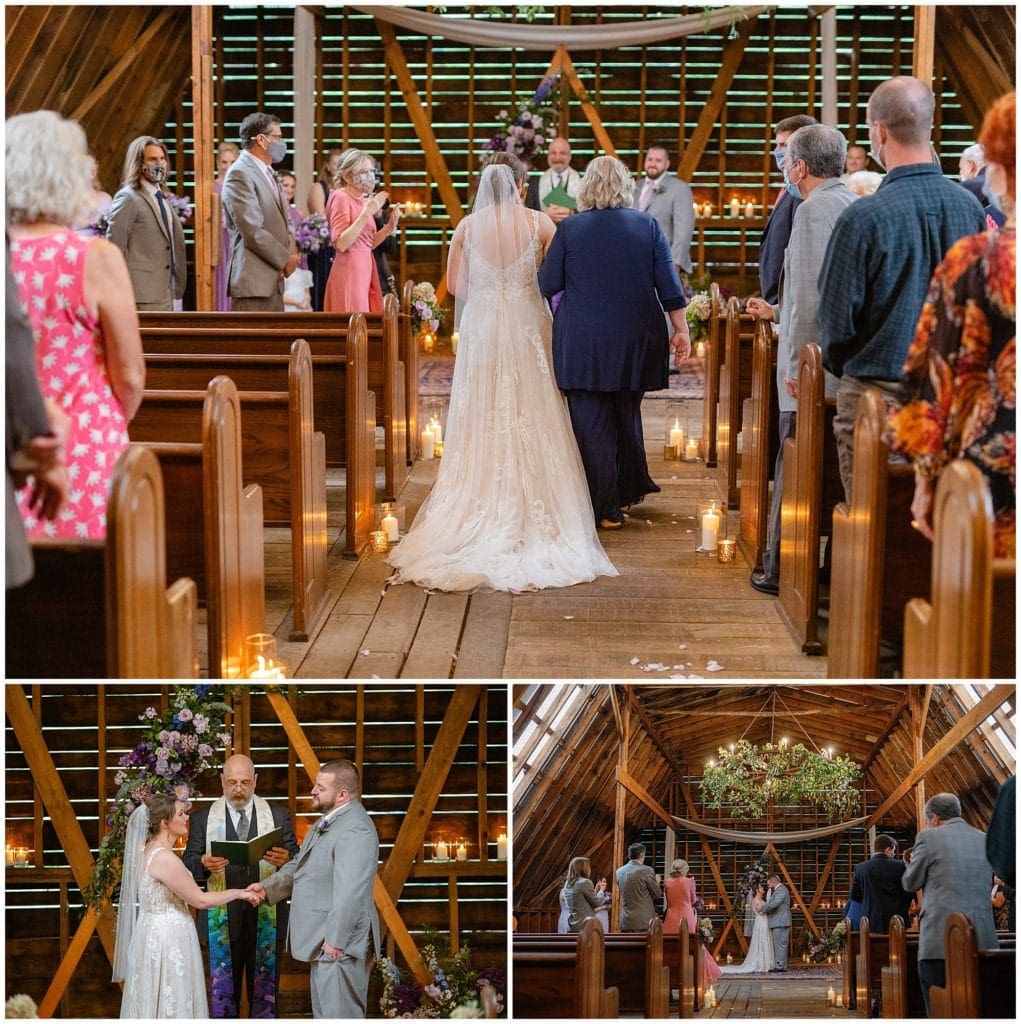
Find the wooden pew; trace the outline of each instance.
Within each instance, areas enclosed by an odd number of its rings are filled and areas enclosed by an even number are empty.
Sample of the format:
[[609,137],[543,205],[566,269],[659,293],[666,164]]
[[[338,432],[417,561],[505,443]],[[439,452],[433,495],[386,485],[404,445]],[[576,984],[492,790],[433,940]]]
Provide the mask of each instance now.
[[912,466],[888,464],[888,447],[883,438],[886,425],[886,408],[879,392],[870,388],[859,401],[854,432],[853,486],[851,504],[839,504],[833,514],[833,563],[830,596],[829,642],[827,672],[830,678],[873,678],[877,676],[880,634],[897,641],[903,636],[904,608],[910,598],[921,593],[928,598],[932,545],[911,527],[910,506],[914,487]]
[[[290,640],[306,641],[327,610],[329,596],[326,585],[326,528],[325,441],[323,435],[314,431],[311,357],[306,342],[295,341],[286,367],[278,366],[278,357],[252,357],[267,361],[259,370],[272,390],[245,390],[238,393],[245,420],[241,446],[245,480],[262,488],[264,524],[290,528],[292,536],[293,619]],[[133,440],[192,443],[201,437],[201,412],[206,393],[197,389],[164,389],[145,392],[141,409],[129,429]],[[362,530],[366,540],[371,518],[372,491],[363,500],[365,510],[361,520],[347,520],[347,544],[359,545]],[[348,493],[345,497],[350,514],[353,494]],[[348,492],[352,490],[349,471]]]
[[822,536],[831,534],[834,507],[844,499],[832,426],[836,402],[825,398],[825,377],[819,345],[812,343],[802,349],[798,370],[799,390],[796,435],[785,443],[781,524],[779,612],[805,654],[818,655],[824,653],[819,633],[819,551]]
[[883,1018],[898,1019],[925,1017],[925,1008],[917,971],[918,949],[918,931],[906,931],[903,919],[898,915],[894,915],[888,925],[889,953],[888,963],[881,968],[881,982]]
[[[646,933],[616,933],[604,934],[604,984],[618,989],[618,1007],[621,1012],[639,1013],[648,1018],[660,1019],[668,1016],[670,991],[669,980],[670,969],[664,962],[662,920],[655,918]],[[525,934],[515,933],[515,949],[536,952],[547,951],[560,952],[573,950],[578,938],[575,934],[537,933]]]
[[737,542],[753,571],[761,571],[763,554],[766,545],[770,502],[769,487],[778,448],[778,401],[776,379],[777,348],[771,323],[756,319],[753,343],[751,394],[744,404],[742,469],[740,484],[740,520]]
[[905,612],[905,676],[911,678],[1015,678],[1015,635],[1012,629],[998,627],[1016,621],[1015,560],[993,559],[993,510],[988,485],[982,473],[968,460],[958,460],[945,467],[938,480],[934,504],[934,534],[931,585],[932,602],[917,597],[908,602]]
[[[286,355],[293,340],[300,337],[308,341],[317,370],[316,419],[325,426],[338,418],[337,396],[328,378],[317,371],[330,361],[344,358],[355,315],[361,317],[366,327],[367,386],[373,394],[376,425],[382,428],[384,439],[384,497],[394,499],[407,477],[411,454],[408,441],[407,393],[411,387],[407,365],[400,360],[400,321],[396,297],[388,294],[385,298],[383,314],[267,313],[147,313],[141,315],[143,345],[148,358],[157,354],[260,355]],[[330,429],[326,428],[328,465],[341,465],[342,442],[333,442]],[[417,350],[412,349],[411,361],[414,372],[414,400],[417,424]]]
[[992,950],[978,950],[975,929],[966,914],[955,912],[948,918],[945,929],[946,986],[931,986],[929,994],[931,1016],[935,1018],[996,1018],[1015,1019],[1016,963],[1014,948],[1000,948]]
[[670,987],[679,991],[679,1003],[678,1016],[684,1018],[691,1017],[702,1008],[704,984],[704,947],[695,935],[683,928],[676,934],[664,933],[664,958],[670,970]]
[[740,312],[738,300],[732,297],[727,304],[723,362],[720,370],[719,397],[717,417],[717,460],[720,489],[731,509],[736,508],[740,502],[738,483],[739,456],[737,447],[741,424],[741,413],[744,401],[751,393],[753,343],[755,318]]
[[163,481],[154,453],[130,447],[120,457],[113,471],[107,510],[107,537],[105,541],[34,541],[32,547],[36,573],[29,584],[6,593],[6,678],[195,678],[199,675],[196,648],[196,587],[191,579],[177,579],[169,588],[166,584]]
[[862,916],[859,924],[858,939],[855,957],[854,978],[856,993],[856,1006],[860,1016],[872,1018],[872,992],[881,985],[881,970],[889,961],[889,936],[885,933],[872,933],[867,917]]
[[208,639],[208,673],[211,678],[233,678],[244,674],[247,666],[245,637],[265,630],[265,605],[262,491],[257,484],[243,485],[240,405],[234,382],[222,375],[209,382],[201,414],[201,443],[151,442],[147,445],[159,459],[164,482],[167,576],[190,576],[196,583],[198,598],[206,602]]
[[615,1019],[618,1015],[618,991],[604,986],[604,937],[601,926],[593,917],[584,924],[576,937],[574,948],[568,951],[533,951],[521,946],[515,935],[513,951],[513,1014],[515,1018],[571,1018],[582,1019],[605,1018]]
[[720,370],[723,354],[722,338],[725,330],[726,316],[718,283],[712,283],[710,287],[711,312],[709,323],[709,336],[707,341],[704,370],[703,422],[699,453],[708,468],[715,468],[718,462],[717,439],[717,422]]
[[851,1010],[857,1009],[856,965],[859,937],[859,933],[850,929],[850,919],[844,918],[847,929],[845,947],[843,953],[842,994],[845,1007]]

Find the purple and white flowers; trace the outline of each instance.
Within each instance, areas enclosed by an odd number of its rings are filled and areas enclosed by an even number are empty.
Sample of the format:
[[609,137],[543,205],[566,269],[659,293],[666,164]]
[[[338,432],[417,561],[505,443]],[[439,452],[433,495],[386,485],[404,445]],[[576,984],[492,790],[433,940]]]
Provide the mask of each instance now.
[[312,213],[295,228],[295,239],[297,247],[301,252],[306,254],[318,252],[322,247],[329,244],[331,240],[330,228],[327,219],[322,214]]
[[495,132],[485,148],[491,151],[510,151],[530,167],[544,151],[548,142],[555,138],[557,133],[551,117],[544,116],[543,111],[545,107],[554,105],[558,94],[559,74],[546,77],[533,96],[519,103],[517,111],[513,113],[504,108],[497,113],[497,120],[504,122],[503,127]]

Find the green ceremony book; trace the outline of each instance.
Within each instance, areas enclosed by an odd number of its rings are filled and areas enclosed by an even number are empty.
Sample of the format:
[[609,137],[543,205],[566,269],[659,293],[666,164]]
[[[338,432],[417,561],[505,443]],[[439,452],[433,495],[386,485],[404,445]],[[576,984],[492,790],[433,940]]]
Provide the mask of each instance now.
[[232,865],[249,867],[257,864],[267,850],[273,847],[283,847],[283,833],[282,828],[278,828],[247,841],[211,841],[211,852],[213,856],[228,858]]
[[549,192],[543,201],[544,207],[552,205],[556,205],[565,207],[571,210],[576,210],[577,206],[576,200],[562,187],[556,187]]

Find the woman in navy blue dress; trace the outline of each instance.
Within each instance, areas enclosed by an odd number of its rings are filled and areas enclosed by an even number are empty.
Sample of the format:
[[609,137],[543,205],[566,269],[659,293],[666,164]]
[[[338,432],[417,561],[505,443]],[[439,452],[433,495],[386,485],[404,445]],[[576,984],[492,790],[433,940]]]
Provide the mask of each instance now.
[[643,393],[668,387],[667,350],[679,361],[690,354],[690,340],[684,313],[686,301],[665,235],[651,215],[630,208],[635,185],[625,166],[614,157],[598,157],[588,165],[578,196],[578,214],[561,222],[539,273],[539,286],[547,298],[563,291],[553,324],[553,358],[557,384],[566,396],[587,479],[597,526],[606,530],[623,527],[623,510],[660,490],[648,473],[641,419]]

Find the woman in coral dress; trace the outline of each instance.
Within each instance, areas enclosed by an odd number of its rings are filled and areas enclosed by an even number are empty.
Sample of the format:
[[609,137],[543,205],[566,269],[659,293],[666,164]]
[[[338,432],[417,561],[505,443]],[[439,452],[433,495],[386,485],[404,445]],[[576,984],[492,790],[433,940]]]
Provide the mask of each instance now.
[[[697,938],[697,921],[694,905],[697,899],[696,886],[694,880],[688,876],[689,866],[684,859],[676,859],[671,866],[670,877],[664,880],[664,891],[666,902],[666,912],[663,928],[665,934],[675,934],[679,932],[682,925]],[[721,971],[707,947],[704,951],[704,982],[707,986],[721,976]]]
[[374,161],[368,154],[356,149],[347,149],[342,155],[338,165],[337,186],[330,194],[326,208],[335,255],[327,284],[324,305],[325,312],[381,312],[382,296],[373,253],[374,246],[395,231],[399,218],[399,208],[392,204],[390,218],[380,229],[375,228],[374,217],[388,200],[387,192],[371,194],[375,183]]
[[6,124],[7,211],[11,269],[23,305],[35,333],[37,370],[44,398],[52,399],[70,419],[66,458],[69,487],[67,499],[54,521],[41,519],[32,507],[32,480],[18,493],[19,506],[28,536],[73,539],[105,539],[107,505],[111,475],[118,458],[129,442],[127,426],[141,404],[145,369],[131,280],[121,250],[103,238],[82,238],[70,228],[88,210],[92,197],[93,164],[82,127],[50,111],[38,111],[10,118]]

